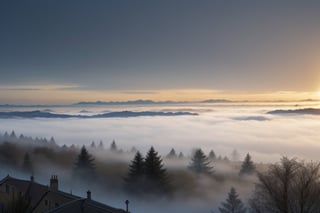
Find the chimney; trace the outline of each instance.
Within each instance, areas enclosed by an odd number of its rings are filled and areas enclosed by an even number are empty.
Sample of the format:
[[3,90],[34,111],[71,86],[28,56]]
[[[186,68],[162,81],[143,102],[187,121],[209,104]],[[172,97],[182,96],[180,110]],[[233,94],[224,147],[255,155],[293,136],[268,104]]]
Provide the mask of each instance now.
[[90,202],[91,198],[91,191],[89,189],[87,192],[87,200],[89,200]]
[[53,191],[58,191],[58,176],[56,175],[52,175],[50,181],[50,190]]
[[129,200],[127,200],[125,201],[126,207],[126,212],[129,213]]
[[30,181],[33,182],[34,182],[34,178],[33,174],[30,178]]

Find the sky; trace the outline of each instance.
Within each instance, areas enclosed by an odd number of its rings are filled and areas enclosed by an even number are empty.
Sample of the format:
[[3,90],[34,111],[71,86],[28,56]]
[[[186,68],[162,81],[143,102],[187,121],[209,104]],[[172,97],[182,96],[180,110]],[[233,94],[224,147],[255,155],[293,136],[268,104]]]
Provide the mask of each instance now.
[[304,1],[290,0],[251,0],[163,0],[159,1],[141,0],[68,0],[35,0],[25,1],[5,0],[0,2],[0,103],[67,103],[86,100],[130,100],[134,99],[173,100],[190,100],[216,98],[241,99],[300,99],[320,97],[320,64],[319,60],[320,50],[320,2],[309,0]]

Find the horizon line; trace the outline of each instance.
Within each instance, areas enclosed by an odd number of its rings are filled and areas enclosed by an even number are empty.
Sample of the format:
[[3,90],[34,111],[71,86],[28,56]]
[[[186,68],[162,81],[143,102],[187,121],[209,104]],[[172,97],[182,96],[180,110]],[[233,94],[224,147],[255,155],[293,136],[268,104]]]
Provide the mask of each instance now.
[[87,105],[141,105],[164,104],[211,104],[246,103],[285,103],[308,102],[319,102],[320,99],[316,99],[308,98],[310,99],[290,100],[277,99],[271,100],[244,100],[222,99],[206,99],[198,101],[179,101],[169,100],[161,101],[157,101],[150,99],[138,99],[119,101],[107,100],[85,101],[81,101],[70,103],[62,104],[64,103],[50,104],[43,104],[39,103],[31,104],[26,103],[24,104],[4,103],[0,103],[0,107],[43,107],[47,106],[58,107],[72,106]]

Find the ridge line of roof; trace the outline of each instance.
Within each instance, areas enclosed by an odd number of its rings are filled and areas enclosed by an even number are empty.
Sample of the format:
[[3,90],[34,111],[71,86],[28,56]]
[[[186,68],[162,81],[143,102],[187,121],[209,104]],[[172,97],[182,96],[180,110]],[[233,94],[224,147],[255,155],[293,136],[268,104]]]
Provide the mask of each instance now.
[[77,202],[82,201],[84,202],[86,199],[87,198],[79,198],[81,199],[76,199],[69,202],[67,202],[60,206],[54,209],[46,211],[47,212],[54,212],[58,210],[62,209],[69,205]]

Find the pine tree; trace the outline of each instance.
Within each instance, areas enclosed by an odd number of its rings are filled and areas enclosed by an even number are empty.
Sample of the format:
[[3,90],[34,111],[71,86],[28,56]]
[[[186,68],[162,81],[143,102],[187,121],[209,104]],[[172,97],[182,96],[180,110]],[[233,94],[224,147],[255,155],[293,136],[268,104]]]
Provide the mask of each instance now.
[[95,171],[94,158],[90,155],[84,145],[81,149],[80,154],[79,154],[75,163],[74,174],[75,177],[78,178],[86,179],[89,181],[94,178],[95,178]]
[[9,135],[7,131],[3,134],[5,135],[3,136],[6,141],[9,137]]
[[125,179],[125,190],[129,193],[136,195],[138,195],[142,194],[144,190],[143,185],[145,177],[145,173],[144,160],[140,152],[137,152],[134,158],[129,166],[129,169],[127,177]]
[[130,151],[131,153],[136,154],[138,152],[137,148],[133,146]]
[[216,160],[216,155],[214,151],[212,149],[209,153],[208,158],[211,160]]
[[99,146],[99,150],[101,150],[101,152],[104,148],[104,146],[103,141],[100,141],[98,148]]
[[16,135],[14,130],[13,130],[10,135],[11,140],[12,139],[16,139]]
[[240,155],[236,149],[234,149],[231,154],[231,157],[232,161],[239,161],[240,157]]
[[54,137],[51,137],[49,143],[51,144],[49,145],[56,146],[56,143]]
[[251,160],[251,156],[248,154],[250,153],[248,153],[245,158],[243,162],[240,170],[239,175],[252,175],[255,171],[255,167],[253,161]]
[[225,202],[223,202],[221,203],[222,207],[219,208],[220,212],[223,213],[244,213],[247,211],[242,202],[238,197],[238,195],[235,189],[235,188],[232,187],[230,190],[229,194],[228,192],[228,197]]
[[184,159],[184,155],[181,151],[178,156],[179,159]]
[[224,162],[226,163],[230,161],[228,157],[226,155],[223,159]]
[[115,152],[117,152],[117,146],[115,142],[115,140],[113,140],[110,146],[110,151]]
[[96,148],[95,142],[93,140],[90,146],[93,150],[94,149]]
[[25,138],[23,134],[20,134],[19,139],[20,140],[24,140],[24,138]]
[[25,172],[31,174],[29,175],[33,175],[33,166],[32,162],[28,153],[25,153],[23,162],[22,166],[22,170]]
[[161,157],[158,154],[154,149],[155,148],[151,147],[146,156],[145,161],[145,171],[146,185],[145,183],[147,193],[158,194],[165,194],[170,192],[170,186],[166,169],[163,166]]
[[194,153],[193,158],[192,156],[191,162],[188,168],[192,171],[197,174],[211,174],[212,172],[212,168],[210,165],[209,167],[210,161],[206,156],[201,149],[197,149]]
[[166,157],[170,159],[176,159],[177,157],[177,155],[174,149],[172,148]]

